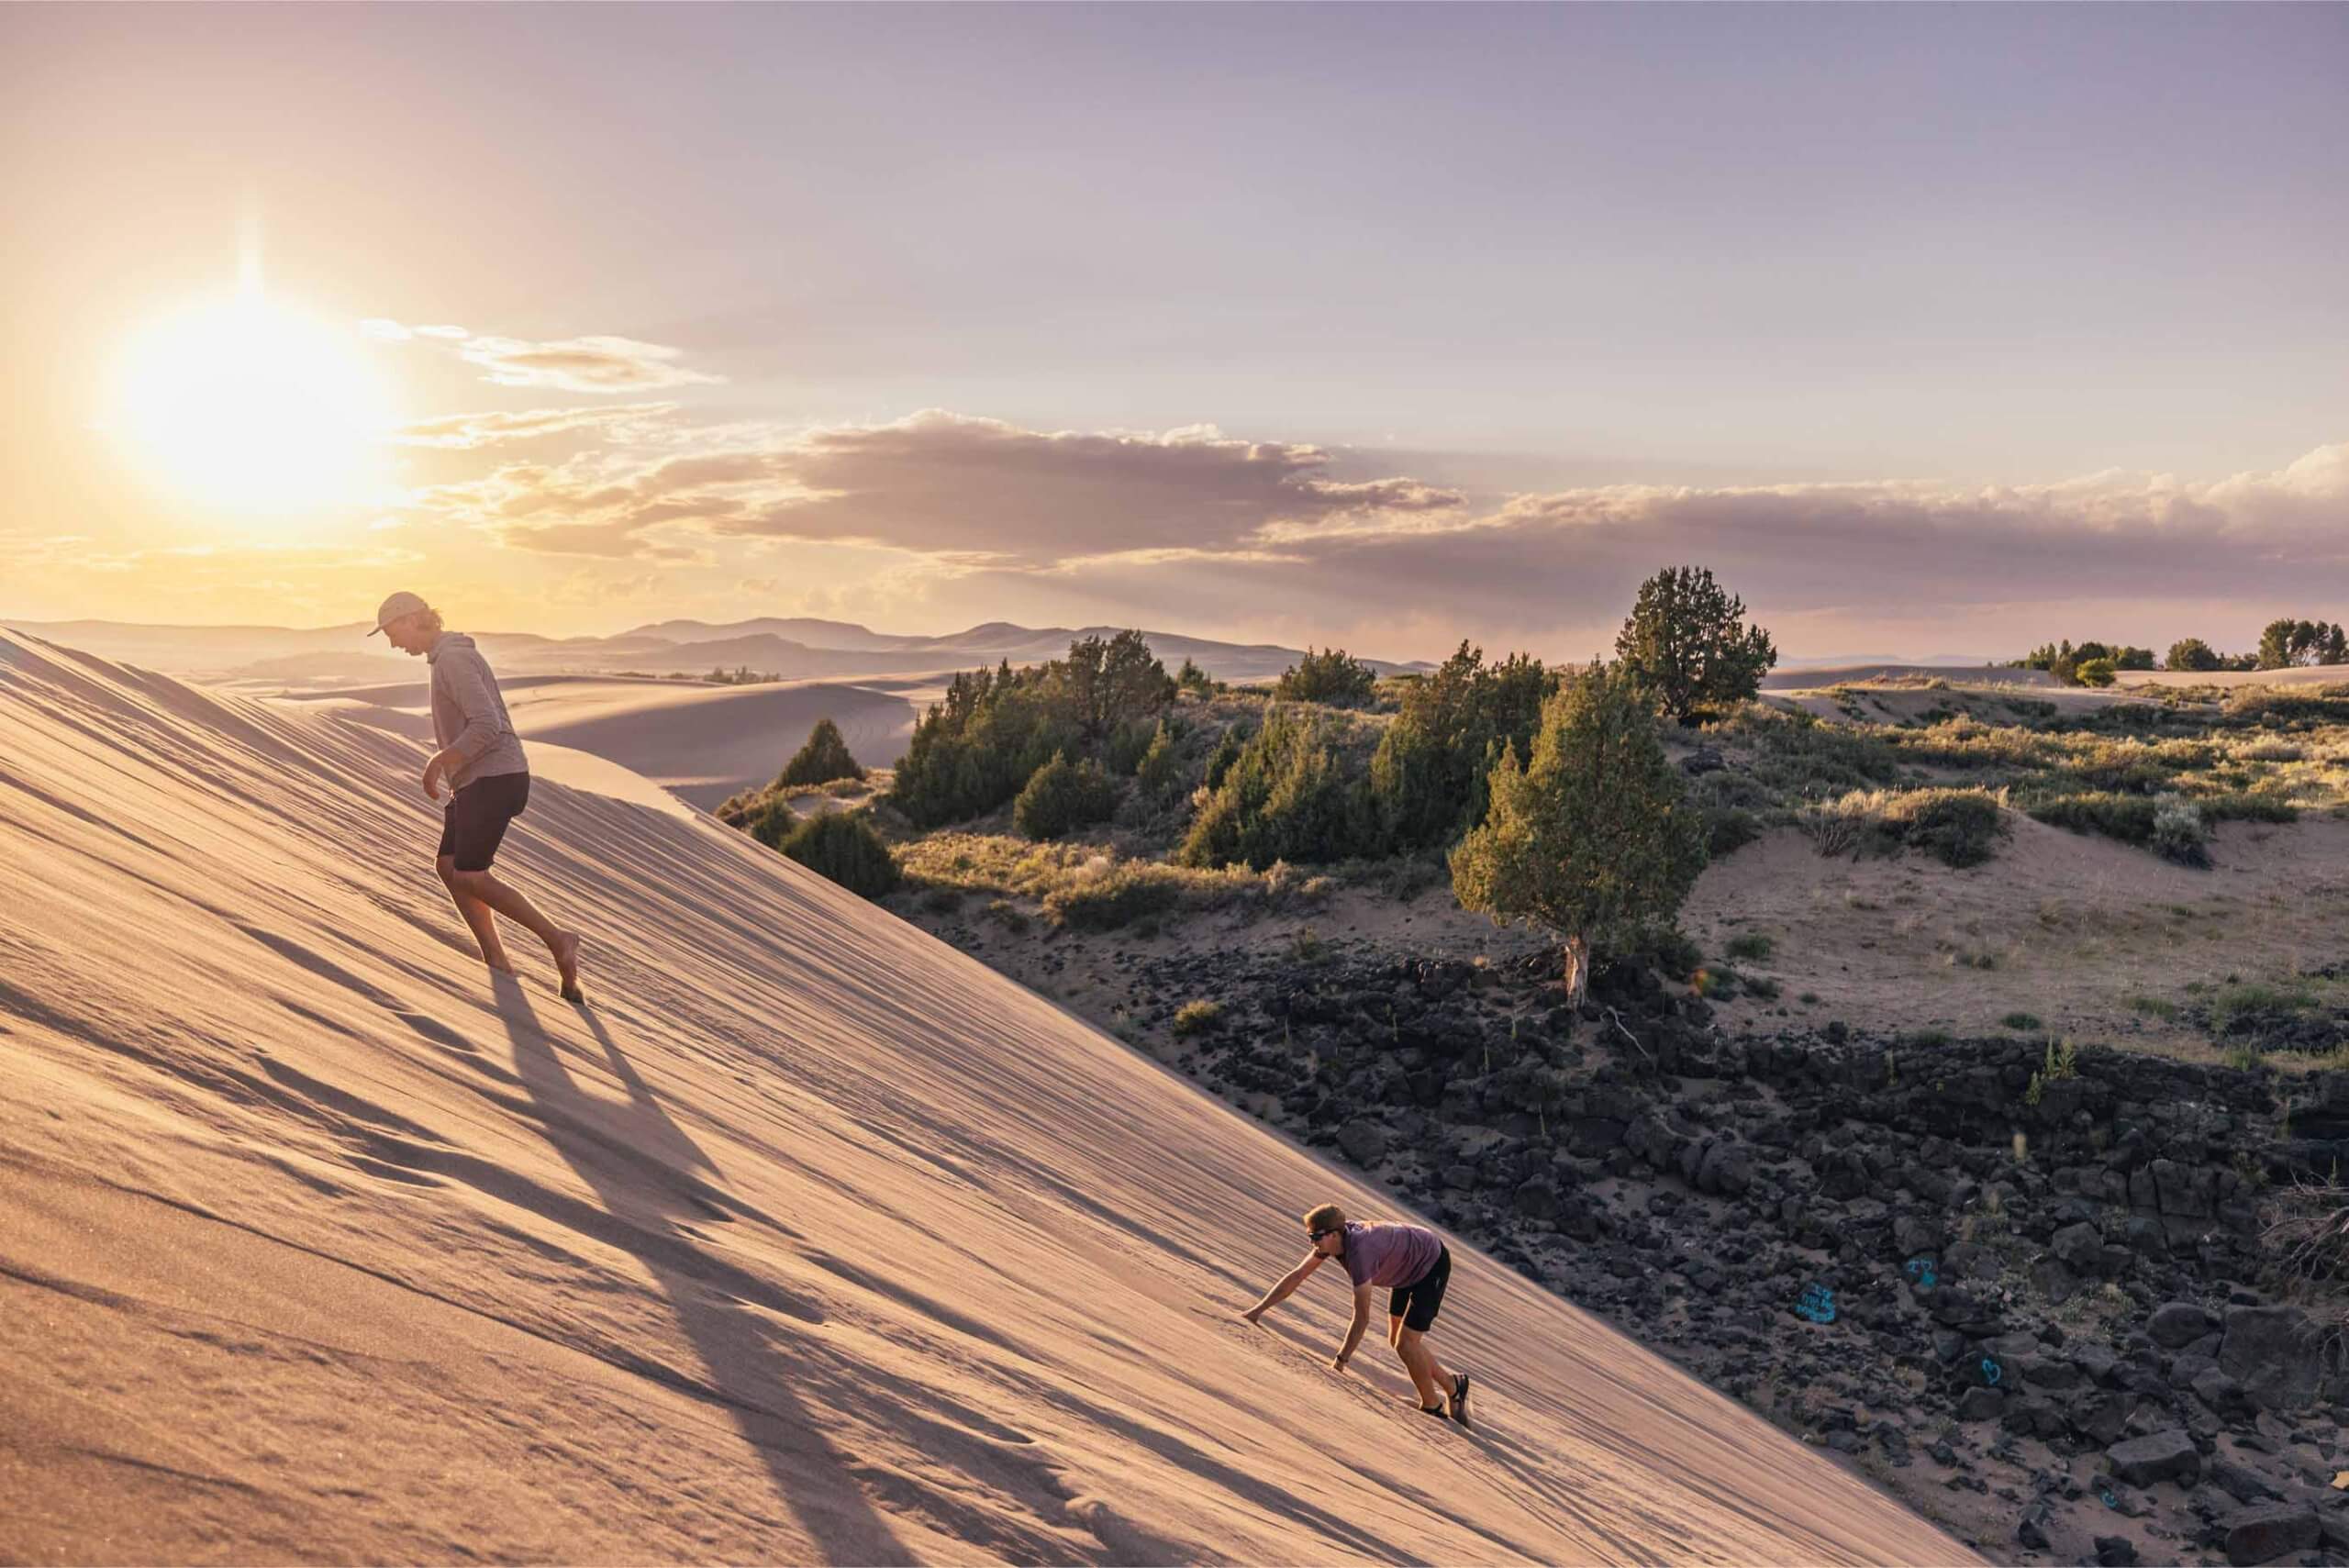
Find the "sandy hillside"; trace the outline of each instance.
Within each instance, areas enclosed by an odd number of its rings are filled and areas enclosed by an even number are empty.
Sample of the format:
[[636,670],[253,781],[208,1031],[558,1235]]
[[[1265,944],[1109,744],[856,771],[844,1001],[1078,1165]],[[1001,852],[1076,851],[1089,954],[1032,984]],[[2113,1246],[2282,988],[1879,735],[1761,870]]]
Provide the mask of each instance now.
[[1138,1562],[1404,1561],[1954,1562],[1962,1551],[1842,1471],[1541,1290],[1463,1249],[1438,1345],[1486,1389],[1473,1433],[1419,1417],[1374,1344],[1344,1378],[1327,1371],[1343,1293],[1323,1279],[1255,1330],[1231,1316],[1299,1252],[1293,1214],[1325,1192],[1375,1213],[1379,1198],[972,961],[701,817],[542,780],[500,866],[589,936],[585,1010],[556,1003],[540,953],[493,986],[426,870],[435,823],[411,783],[421,751],[385,730],[196,690],[21,639],[0,636],[0,1056],[10,1074],[0,1113],[0,1558],[17,1561],[416,1559]]
[[[695,805],[713,808],[730,794],[771,781],[823,717],[836,719],[852,753],[867,766],[889,766],[902,754],[920,709],[905,693],[827,681],[781,682],[733,686],[645,679],[524,675],[500,681],[510,716],[522,736],[594,753],[642,774]],[[410,681],[351,689],[293,687],[269,694],[418,739],[429,736],[428,689],[421,660]]]
[[2125,687],[2181,688],[2209,687],[2231,689],[2249,686],[2291,688],[2349,684],[2349,666],[2309,666],[2261,671],[2186,672],[2128,671],[2116,673],[2116,684]]
[[2004,684],[2029,687],[2057,685],[2053,676],[2044,671],[2011,668],[2000,665],[1855,663],[1831,666],[1781,666],[1766,673],[1760,684],[1765,691],[1822,689],[1840,684],[1939,679],[1954,683]]

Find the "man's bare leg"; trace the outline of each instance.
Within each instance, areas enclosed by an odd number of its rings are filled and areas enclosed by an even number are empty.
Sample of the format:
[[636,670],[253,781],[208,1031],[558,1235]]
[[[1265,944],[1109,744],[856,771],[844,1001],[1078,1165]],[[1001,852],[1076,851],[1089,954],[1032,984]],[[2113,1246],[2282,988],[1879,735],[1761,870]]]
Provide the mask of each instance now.
[[484,962],[495,971],[510,975],[516,972],[504,950],[491,907],[460,885],[452,856],[441,856],[437,859],[437,869],[452,899],[474,937]]
[[1419,1402],[1422,1407],[1444,1407],[1446,1401],[1440,1386],[1432,1382],[1423,1365],[1425,1355],[1419,1345],[1419,1333],[1405,1328],[1402,1317],[1390,1318],[1390,1343],[1397,1351],[1418,1391]]
[[1432,1350],[1425,1341],[1423,1332],[1405,1328],[1398,1332],[1397,1348],[1419,1392],[1422,1405],[1447,1404],[1453,1385],[1451,1375],[1438,1362]]
[[562,995],[568,999],[576,999],[579,934],[556,929],[519,890],[499,881],[490,872],[452,872],[455,885],[497,912],[516,920],[539,936],[546,943],[558,966]]

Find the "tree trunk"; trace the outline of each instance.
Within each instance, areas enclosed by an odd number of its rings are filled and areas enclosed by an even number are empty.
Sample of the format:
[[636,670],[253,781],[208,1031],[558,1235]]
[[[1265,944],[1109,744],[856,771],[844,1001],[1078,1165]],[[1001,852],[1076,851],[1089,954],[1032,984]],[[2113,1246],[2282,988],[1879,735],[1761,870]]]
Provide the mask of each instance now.
[[1564,947],[1564,977],[1567,1006],[1577,1007],[1581,1005],[1587,985],[1589,966],[1587,939],[1579,934],[1566,938]]

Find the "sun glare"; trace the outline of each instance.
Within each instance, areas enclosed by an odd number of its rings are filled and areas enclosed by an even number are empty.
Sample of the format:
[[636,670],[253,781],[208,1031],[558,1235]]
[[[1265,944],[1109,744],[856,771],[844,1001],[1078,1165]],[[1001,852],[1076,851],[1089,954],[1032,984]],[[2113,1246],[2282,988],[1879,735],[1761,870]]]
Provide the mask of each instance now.
[[389,399],[353,328],[339,328],[269,301],[255,288],[229,301],[201,306],[159,321],[127,345],[118,376],[118,426],[158,485],[188,502],[235,513],[275,517],[368,503],[386,484],[380,437],[390,421]]

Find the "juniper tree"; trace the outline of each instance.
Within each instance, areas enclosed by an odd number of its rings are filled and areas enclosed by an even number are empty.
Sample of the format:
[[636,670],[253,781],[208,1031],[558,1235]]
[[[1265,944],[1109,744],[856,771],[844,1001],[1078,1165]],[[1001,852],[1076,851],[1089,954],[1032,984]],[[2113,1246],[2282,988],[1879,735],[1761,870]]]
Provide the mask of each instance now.
[[1705,567],[1679,567],[1662,570],[1642,584],[1632,611],[1618,636],[1616,650],[1621,662],[1634,672],[1666,715],[1684,722],[1698,708],[1732,704],[1752,697],[1776,658],[1774,642],[1763,628],[1745,626],[1742,600],[1723,591]]
[[866,772],[852,755],[835,721],[828,716],[818,722],[802,747],[786,764],[775,782],[779,787],[812,786],[841,779],[863,779]]
[[1488,913],[1497,924],[1521,920],[1545,925],[1562,936],[1568,1004],[1578,1005],[1587,983],[1592,946],[1621,942],[1671,920],[1705,863],[1703,815],[1687,801],[1679,775],[1665,757],[1647,695],[1631,670],[1595,663],[1569,677],[1545,705],[1529,760],[1521,762],[1512,742],[1489,777],[1489,803],[1484,821],[1450,855],[1454,893],[1464,907]]

